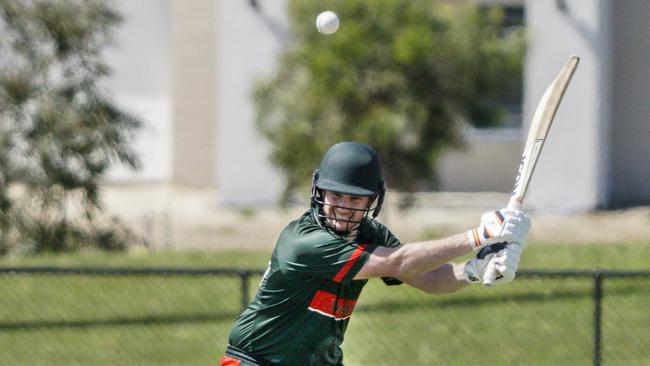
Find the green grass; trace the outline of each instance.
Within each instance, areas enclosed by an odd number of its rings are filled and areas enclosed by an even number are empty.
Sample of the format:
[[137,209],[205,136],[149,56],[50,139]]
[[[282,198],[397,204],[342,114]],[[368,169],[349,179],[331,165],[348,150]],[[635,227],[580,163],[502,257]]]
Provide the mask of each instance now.
[[[214,365],[222,354],[230,327],[240,308],[239,278],[201,276],[184,277],[138,276],[114,277],[102,276],[0,275],[0,365]],[[351,320],[344,345],[346,365],[441,365],[588,365],[592,363],[593,321],[592,280],[588,278],[558,279],[518,279],[510,285],[489,290],[475,285],[454,294],[431,296],[405,286],[387,287],[375,279],[369,282]],[[608,365],[649,365],[650,323],[650,279],[613,279],[605,279],[603,310],[603,362]],[[1,259],[0,266],[91,266],[112,267],[265,268],[270,252],[225,251],[221,252],[174,252],[102,254],[88,252],[69,255]],[[604,269],[627,270],[649,270],[650,245],[637,243],[616,245],[536,245],[532,243],[522,259],[521,269],[577,270]],[[260,279],[251,278],[251,294]]]

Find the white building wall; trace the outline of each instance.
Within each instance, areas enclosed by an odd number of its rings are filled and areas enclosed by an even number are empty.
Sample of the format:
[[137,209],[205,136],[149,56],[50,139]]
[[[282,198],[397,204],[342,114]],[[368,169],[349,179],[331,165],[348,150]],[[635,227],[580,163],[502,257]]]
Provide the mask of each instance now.
[[215,79],[217,90],[216,100],[218,125],[216,134],[217,158],[216,165],[217,173],[217,186],[222,203],[235,205],[268,204],[277,202],[282,185],[282,181],[278,170],[269,161],[270,145],[256,132],[255,121],[255,113],[252,97],[256,81],[270,77],[277,64],[277,55],[288,42],[286,31],[288,24],[285,0],[265,1],[258,2],[258,8],[252,7],[249,1],[219,0],[217,10],[218,27],[217,50],[217,74]]
[[114,99],[126,110],[140,117],[143,122],[142,128],[137,134],[134,147],[142,163],[142,170],[135,171],[123,166],[116,166],[110,169],[107,180],[115,182],[152,181],[165,181],[171,178],[172,137],[171,132],[171,101],[170,94],[171,86],[170,73],[171,69],[169,0],[116,0],[116,8],[124,15],[124,21],[115,34],[116,44],[105,51],[105,60],[113,70],[112,76],[106,81],[105,86],[111,92]]

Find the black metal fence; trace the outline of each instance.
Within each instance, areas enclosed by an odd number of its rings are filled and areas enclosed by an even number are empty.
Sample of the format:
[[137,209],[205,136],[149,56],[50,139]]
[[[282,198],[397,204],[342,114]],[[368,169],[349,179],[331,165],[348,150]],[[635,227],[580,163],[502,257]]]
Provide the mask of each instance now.
[[[516,282],[495,290],[476,287],[436,298],[407,288],[398,290],[382,286],[378,280],[364,291],[346,336],[346,365],[393,364],[408,359],[410,364],[464,364],[477,359],[483,364],[541,364],[650,365],[650,272],[595,271],[521,271]],[[0,267],[0,360],[3,365],[22,364],[138,364],[215,364],[223,350],[234,318],[249,301],[262,274],[260,270],[236,269]],[[492,347],[474,352],[471,346],[459,340],[473,338]],[[363,348],[370,336],[374,338],[372,347]],[[375,339],[382,331],[394,336]],[[392,355],[379,355],[379,350],[391,350]],[[499,337],[502,341],[493,344],[489,337]]]
[[597,366],[602,364],[602,336],[603,313],[603,296],[604,298],[603,283],[605,278],[620,279],[633,278],[650,279],[650,272],[634,271],[614,271],[595,270],[591,271],[523,271],[518,274],[518,278],[573,278],[580,277],[593,279],[593,292],[592,294],[594,307],[593,308],[593,365]]

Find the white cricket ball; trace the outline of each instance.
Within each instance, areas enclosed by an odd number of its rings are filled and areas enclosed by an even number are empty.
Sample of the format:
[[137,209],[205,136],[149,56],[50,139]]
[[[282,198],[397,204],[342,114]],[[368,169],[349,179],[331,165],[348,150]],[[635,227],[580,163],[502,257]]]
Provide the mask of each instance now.
[[317,16],[316,21],[316,26],[319,32],[323,34],[327,35],[335,33],[338,29],[340,24],[338,16],[334,12],[330,11],[324,11]]

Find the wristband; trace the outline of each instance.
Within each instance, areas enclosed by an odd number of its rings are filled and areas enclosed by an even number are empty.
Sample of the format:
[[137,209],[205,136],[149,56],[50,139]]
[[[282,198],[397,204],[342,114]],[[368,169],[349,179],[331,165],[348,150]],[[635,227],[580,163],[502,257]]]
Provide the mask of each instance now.
[[482,245],[481,244],[478,231],[476,228],[467,231],[468,241],[473,251],[476,251],[480,249]]

